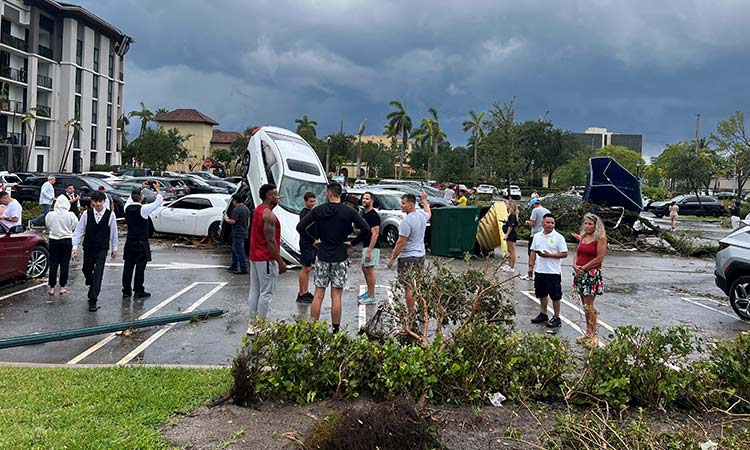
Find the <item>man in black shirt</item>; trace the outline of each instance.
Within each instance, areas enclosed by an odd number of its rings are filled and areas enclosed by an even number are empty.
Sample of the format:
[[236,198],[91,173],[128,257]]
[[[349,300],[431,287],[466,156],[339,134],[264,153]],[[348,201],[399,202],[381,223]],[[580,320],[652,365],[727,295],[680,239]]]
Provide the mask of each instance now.
[[358,230],[358,236],[350,243],[354,247],[361,243],[363,245],[361,261],[362,269],[367,286],[367,291],[357,298],[359,303],[374,303],[377,301],[375,297],[375,268],[379,263],[380,250],[378,245],[379,229],[381,221],[379,215],[373,208],[374,199],[372,192],[365,192],[362,197],[361,201],[363,208],[362,215],[370,228],[369,232]]
[[229,216],[224,215],[224,221],[232,226],[231,230],[232,244],[232,265],[227,269],[236,274],[248,274],[247,265],[247,256],[244,251],[245,247],[245,242],[248,238],[249,232],[250,211],[244,203],[242,195],[235,193],[232,197],[232,210]]
[[331,285],[331,296],[332,306],[331,313],[332,325],[335,333],[339,330],[341,319],[341,300],[343,288],[346,283],[349,264],[347,251],[348,235],[353,222],[356,227],[365,232],[369,232],[370,228],[366,221],[359,215],[357,211],[341,203],[342,188],[340,184],[334,182],[327,185],[327,198],[328,202],[316,207],[299,222],[296,228],[301,235],[311,224],[316,224],[320,242],[314,272],[315,292],[311,309],[311,319],[318,321],[322,303],[326,288]]
[[72,184],[65,187],[65,194],[70,204],[70,211],[74,213],[78,218],[80,215],[80,195],[75,194],[75,188]]
[[[309,277],[315,262],[317,251],[314,245],[317,234],[315,225],[311,225],[300,233],[299,245],[300,249],[300,256],[302,267],[299,277],[299,292],[296,301],[300,303],[312,303],[313,297],[308,288],[309,284]],[[299,215],[301,220],[315,207],[316,197],[313,192],[306,192],[304,195],[305,207],[301,210]]]

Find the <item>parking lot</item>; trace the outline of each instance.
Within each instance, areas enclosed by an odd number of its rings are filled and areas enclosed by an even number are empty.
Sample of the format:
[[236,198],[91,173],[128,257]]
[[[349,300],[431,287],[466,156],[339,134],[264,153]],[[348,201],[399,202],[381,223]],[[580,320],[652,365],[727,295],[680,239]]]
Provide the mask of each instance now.
[[[147,266],[146,287],[153,295],[144,301],[123,300],[120,293],[122,262],[119,258],[108,262],[99,303],[102,309],[95,313],[88,312],[79,259],[73,262],[68,295],[48,297],[44,282],[0,288],[0,338],[94,326],[202,309],[217,308],[225,310],[223,316],[196,322],[188,322],[0,350],[0,363],[102,364],[134,364],[229,365],[244,336],[248,318],[247,298],[249,278],[243,275],[234,275],[224,270],[230,261],[229,248],[190,248],[174,246],[170,240],[154,241],[153,261]],[[707,337],[731,338],[742,330],[750,330],[750,324],[740,321],[714,284],[713,261],[640,253],[610,252],[604,264],[605,295],[596,300],[600,315],[600,335],[605,344],[615,328],[622,325],[635,325],[643,327],[686,325],[695,333]],[[309,306],[296,303],[298,270],[291,270],[280,277],[270,316],[271,320],[289,320],[309,317]],[[572,246],[569,257],[563,261],[563,325],[558,334],[572,342],[585,324],[581,306],[570,294]],[[361,271],[354,264],[344,296],[343,322],[352,334],[375,310],[374,306],[357,306],[356,296],[365,287]],[[514,279],[511,290],[517,305],[516,329],[544,333],[544,327],[528,323],[539,309],[533,294],[533,282]],[[377,297],[385,297],[396,272],[385,267],[389,250],[385,249],[377,270],[378,282]],[[527,261],[525,248],[520,247],[517,268],[525,269]],[[329,318],[329,304],[325,301],[321,317]],[[463,261],[451,261],[457,271],[467,264]]]

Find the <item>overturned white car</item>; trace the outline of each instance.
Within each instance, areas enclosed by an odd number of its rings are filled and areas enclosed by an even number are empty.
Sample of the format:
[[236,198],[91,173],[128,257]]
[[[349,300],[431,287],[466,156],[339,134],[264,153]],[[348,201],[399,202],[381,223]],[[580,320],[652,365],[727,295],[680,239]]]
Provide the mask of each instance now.
[[299,235],[296,230],[300,212],[304,207],[304,194],[309,191],[315,194],[319,204],[325,201],[325,193],[327,182],[323,166],[314,150],[302,137],[291,131],[273,126],[264,126],[255,130],[249,142],[242,164],[242,180],[237,192],[244,196],[246,204],[251,211],[260,204],[259,189],[263,184],[272,183],[277,186],[281,197],[279,206],[274,209],[281,225],[281,255],[285,260],[298,265],[300,256]]

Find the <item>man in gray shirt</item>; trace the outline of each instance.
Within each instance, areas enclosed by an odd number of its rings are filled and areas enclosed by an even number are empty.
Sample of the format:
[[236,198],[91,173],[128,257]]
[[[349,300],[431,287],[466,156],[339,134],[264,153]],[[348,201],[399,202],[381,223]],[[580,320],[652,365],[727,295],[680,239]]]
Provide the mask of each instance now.
[[[532,208],[530,219],[525,222],[526,225],[531,227],[531,231],[528,244],[528,254],[530,256],[534,235],[542,231],[543,227],[542,226],[543,218],[546,214],[550,214],[549,210],[541,205],[539,198],[532,198],[529,203]],[[522,279],[533,279],[533,277],[525,275],[520,277]]]
[[250,212],[239,193],[232,196],[232,204],[233,208],[229,216],[224,215],[224,221],[232,226],[231,232],[232,240],[232,265],[227,269],[236,274],[247,274],[247,256],[244,251],[245,247],[245,241],[248,237]]
[[410,272],[423,266],[426,253],[424,243],[426,227],[431,216],[431,212],[426,192],[422,190],[421,195],[422,210],[416,209],[416,197],[412,194],[402,195],[401,210],[408,215],[399,226],[399,237],[387,266],[389,269],[393,267],[394,261],[398,260],[397,270],[402,284],[404,285],[407,307],[410,314],[414,312],[414,302],[412,290],[404,278]]

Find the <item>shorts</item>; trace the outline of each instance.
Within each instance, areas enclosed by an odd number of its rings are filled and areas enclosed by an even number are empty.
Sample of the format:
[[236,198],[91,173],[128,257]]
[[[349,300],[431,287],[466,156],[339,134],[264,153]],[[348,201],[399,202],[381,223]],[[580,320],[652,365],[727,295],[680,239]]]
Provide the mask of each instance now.
[[582,296],[592,296],[604,294],[603,287],[603,280],[600,269],[589,269],[580,276],[574,276],[573,285],[577,292]]
[[[397,272],[400,278],[410,275],[410,272],[418,270],[422,268],[424,264],[425,258],[424,256],[420,257],[403,257],[398,259],[397,264]],[[404,281],[402,278],[402,284]]]
[[366,262],[366,255],[368,251],[368,248],[364,248],[362,251],[361,262],[362,267],[374,267],[379,265],[380,255],[380,248],[373,248],[370,262]]
[[330,284],[332,288],[342,289],[345,287],[348,275],[349,261],[347,260],[339,262],[326,262],[316,259],[314,266],[313,277],[315,288],[327,288]]
[[312,267],[315,262],[317,254],[317,249],[311,246],[309,247],[302,247],[300,250],[300,259],[302,267]]
[[539,273],[534,273],[534,284],[535,296],[540,299],[549,296],[554,301],[560,301],[562,297],[561,274]]

